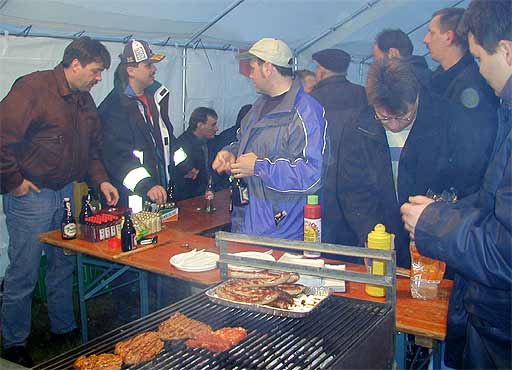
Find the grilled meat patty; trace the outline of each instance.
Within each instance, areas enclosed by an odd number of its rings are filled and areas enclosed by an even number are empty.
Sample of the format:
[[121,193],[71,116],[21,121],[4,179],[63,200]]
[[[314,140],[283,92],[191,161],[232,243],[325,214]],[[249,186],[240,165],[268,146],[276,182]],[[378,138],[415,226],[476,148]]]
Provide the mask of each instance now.
[[203,331],[212,331],[212,328],[208,325],[197,320],[191,319],[181,313],[177,312],[168,319],[160,324],[159,327],[158,333],[161,339],[165,340],[182,339],[186,339],[193,338]]
[[131,365],[136,365],[153,359],[157,354],[161,352],[164,346],[164,343],[157,332],[145,332],[125,341],[116,343],[114,352],[121,357],[124,364]]
[[122,366],[122,360],[120,356],[108,353],[105,354],[85,356],[85,355],[80,356],[73,364],[73,369],[76,370],[121,370]]
[[247,337],[247,333],[245,329],[240,327],[227,327],[211,332],[202,332],[194,339],[190,339],[185,342],[186,346],[190,348],[203,347],[215,352],[223,352],[231,348],[239,343]]

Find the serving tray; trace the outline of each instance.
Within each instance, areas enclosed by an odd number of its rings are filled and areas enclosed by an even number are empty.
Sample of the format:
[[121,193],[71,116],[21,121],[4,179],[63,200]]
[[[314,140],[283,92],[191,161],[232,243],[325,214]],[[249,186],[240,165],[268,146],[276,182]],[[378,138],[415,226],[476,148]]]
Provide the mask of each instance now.
[[288,309],[284,309],[265,305],[240,302],[219,297],[216,293],[216,289],[222,287],[227,282],[225,282],[207,290],[205,293],[210,300],[215,303],[229,307],[236,308],[278,316],[294,318],[300,318],[308,315],[329,298],[332,293],[331,289],[323,287],[306,287],[304,291],[301,295],[294,297],[294,301],[303,296],[314,296],[320,298],[316,299],[314,304],[301,306],[293,306]]

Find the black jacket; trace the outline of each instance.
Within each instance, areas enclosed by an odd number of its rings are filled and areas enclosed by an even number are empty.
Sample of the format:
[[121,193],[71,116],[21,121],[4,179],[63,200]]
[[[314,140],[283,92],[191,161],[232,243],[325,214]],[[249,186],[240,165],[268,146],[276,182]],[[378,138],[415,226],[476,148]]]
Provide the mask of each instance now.
[[[128,95],[123,90],[113,89],[99,106],[99,112],[104,131],[103,162],[114,185],[119,190],[120,196],[119,206],[124,207],[128,205],[128,196],[134,193],[144,198],[148,190],[155,185],[161,185],[166,189],[167,182],[166,178],[172,170],[173,165],[172,156],[167,155],[171,162],[165,161],[162,156],[165,149],[169,153],[173,153],[172,149],[174,140],[173,127],[168,116],[169,92],[165,87],[156,82],[149,88],[145,90],[152,113],[154,122],[163,122],[169,134],[169,139],[158,139],[161,135],[153,130],[143,117],[140,106],[136,98]],[[123,184],[129,173],[138,168],[143,168],[151,175],[137,182],[133,192]],[[135,155],[133,151],[142,152],[143,162]]]
[[[206,140],[202,140],[196,137],[189,127],[177,140],[175,149],[183,148],[187,155],[187,159],[176,165],[176,174],[175,178],[176,190],[176,199],[181,200],[190,198],[204,194],[208,183],[208,178],[212,175],[211,162],[213,159],[210,158],[208,146]],[[200,170],[195,180],[183,177],[193,168]]]
[[[376,224],[381,223],[385,225],[388,231],[396,235],[395,246],[397,253],[397,264],[404,267],[409,267],[410,263],[408,234],[404,229],[400,216],[399,207],[412,195],[425,194],[429,188],[438,194],[454,186],[459,196],[464,197],[478,190],[491,153],[496,133],[496,123],[474,127],[469,120],[467,111],[423,90],[420,94],[420,99],[417,117],[401,153],[398,174],[398,199],[395,191],[389,147],[383,125],[374,119],[373,109],[369,108],[361,114],[356,122],[346,128],[337,152],[337,205],[343,221],[337,227],[336,242],[342,244],[356,244],[363,247],[368,234]],[[332,216],[326,214],[326,221]]]
[[344,110],[356,108],[367,105],[367,99],[364,87],[350,82],[345,76],[337,75],[318,82],[310,95],[317,99],[324,108],[326,112],[333,110]]
[[412,55],[411,56],[403,58],[403,62],[404,61],[412,66],[415,75],[420,84],[426,89],[430,89],[431,85],[432,77],[432,72],[429,68],[424,56]]
[[473,57],[467,52],[456,64],[446,71],[440,65],[433,74],[431,87],[433,92],[442,96],[451,101],[461,105],[470,110],[473,125],[485,125],[491,122],[491,124],[497,122],[497,110],[499,106],[499,101],[493,91],[479,72],[479,68]]

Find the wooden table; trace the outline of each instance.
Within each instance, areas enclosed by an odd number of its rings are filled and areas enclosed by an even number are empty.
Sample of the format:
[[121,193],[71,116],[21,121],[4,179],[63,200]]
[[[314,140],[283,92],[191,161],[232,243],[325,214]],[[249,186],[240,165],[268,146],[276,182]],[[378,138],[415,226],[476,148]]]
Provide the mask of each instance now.
[[[126,268],[133,268],[142,273],[151,272],[178,279],[205,287],[221,282],[220,270],[216,269],[209,272],[189,273],[178,270],[169,264],[169,260],[172,256],[195,248],[200,249],[207,248],[218,252],[214,239],[194,234],[221,227],[229,223],[228,202],[229,198],[228,191],[216,195],[217,212],[209,215],[197,210],[201,205],[201,199],[196,198],[180,203],[179,221],[166,223],[166,227],[159,234],[159,243],[164,245],[115,260],[113,256],[121,252],[120,250],[108,247],[107,242],[92,243],[78,239],[67,241],[61,239],[60,231],[52,231],[39,236],[42,242],[76,251],[79,261],[85,255],[122,266]],[[440,364],[439,352],[436,343],[445,339],[448,302],[452,282],[447,280],[443,281],[437,299],[426,301],[411,298],[408,278],[397,277],[396,327],[399,334],[397,338],[397,359],[402,369],[405,362],[405,341],[402,333],[412,334],[423,340],[420,344],[433,347],[434,351],[436,369]],[[365,293],[363,284],[347,282],[346,293],[341,294],[349,297],[383,302],[385,300],[371,297]],[[82,317],[82,334],[87,333],[85,306],[85,300],[80,308]],[[262,250],[261,247],[233,246],[231,251],[249,250]],[[361,271],[365,266],[347,264],[347,271]],[[284,252],[275,250],[273,254],[276,259]],[[85,334],[84,341],[88,340]]]

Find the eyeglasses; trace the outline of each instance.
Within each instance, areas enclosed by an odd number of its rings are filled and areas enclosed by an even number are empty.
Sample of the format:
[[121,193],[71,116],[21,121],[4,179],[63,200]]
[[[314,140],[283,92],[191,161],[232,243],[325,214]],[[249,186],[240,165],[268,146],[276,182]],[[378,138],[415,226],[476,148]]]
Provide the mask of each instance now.
[[379,114],[375,108],[374,109],[375,115],[374,113],[374,118],[377,120],[381,121],[383,123],[387,123],[394,120],[402,124],[407,124],[411,123],[415,120],[418,107],[419,100],[419,96],[417,96],[416,101],[409,111],[405,114],[401,116],[393,116],[379,115]]
[[390,121],[394,120],[401,123],[410,123],[414,120],[415,116],[414,111],[409,117],[399,116],[381,116],[376,112],[375,111],[374,117],[375,119],[380,121],[384,123],[390,122]]

